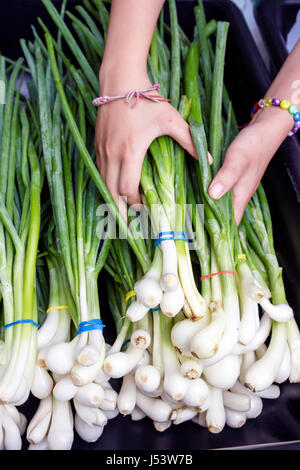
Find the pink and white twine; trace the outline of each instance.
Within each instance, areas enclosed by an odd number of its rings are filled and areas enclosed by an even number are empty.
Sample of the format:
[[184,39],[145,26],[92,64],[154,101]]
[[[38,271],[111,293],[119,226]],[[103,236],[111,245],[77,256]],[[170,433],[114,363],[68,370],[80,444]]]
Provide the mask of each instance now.
[[129,90],[126,94],[122,95],[110,96],[103,96],[95,98],[92,102],[93,105],[97,107],[110,102],[121,99],[125,99],[125,102],[128,103],[135,97],[135,101],[131,107],[132,109],[137,105],[140,98],[147,99],[156,102],[166,102],[170,100],[166,99],[161,95],[154,95],[150,92],[159,90],[160,86],[159,84],[155,84],[147,89],[141,90]]

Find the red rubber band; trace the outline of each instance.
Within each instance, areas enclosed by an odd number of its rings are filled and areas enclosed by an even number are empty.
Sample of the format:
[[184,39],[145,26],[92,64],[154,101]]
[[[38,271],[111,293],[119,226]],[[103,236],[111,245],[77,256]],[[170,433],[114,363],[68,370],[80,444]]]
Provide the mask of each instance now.
[[219,271],[221,272],[214,273],[207,275],[201,277],[200,280],[202,281],[203,279],[212,277],[217,275],[229,273],[229,274],[233,274],[237,280],[237,276],[235,271],[225,270],[223,271]]

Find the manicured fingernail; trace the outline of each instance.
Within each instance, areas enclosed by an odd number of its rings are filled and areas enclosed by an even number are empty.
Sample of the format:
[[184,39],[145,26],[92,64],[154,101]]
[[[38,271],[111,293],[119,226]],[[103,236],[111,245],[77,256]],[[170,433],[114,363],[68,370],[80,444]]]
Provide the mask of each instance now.
[[209,195],[214,199],[219,199],[222,195],[224,191],[224,186],[220,183],[216,182],[218,183],[213,184],[209,189]]
[[208,152],[208,157],[210,166],[213,162],[213,159],[211,154]]

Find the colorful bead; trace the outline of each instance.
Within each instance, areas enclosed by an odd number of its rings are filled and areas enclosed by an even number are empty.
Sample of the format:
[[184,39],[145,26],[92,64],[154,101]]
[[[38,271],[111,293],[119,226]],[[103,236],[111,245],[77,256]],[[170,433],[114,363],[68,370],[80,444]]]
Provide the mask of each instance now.
[[251,120],[253,118],[259,109],[266,107],[272,106],[279,107],[284,110],[288,110],[288,111],[292,116],[294,120],[294,126],[288,135],[293,136],[300,128],[300,112],[297,106],[291,103],[285,99],[281,100],[278,98],[274,98],[268,97],[264,99],[261,99],[252,106],[250,116]]
[[297,113],[298,112],[298,108],[297,106],[292,104],[288,109],[289,113],[293,115]]
[[300,122],[296,122],[294,126],[294,129],[296,129],[296,131],[300,129]]
[[272,105],[275,106],[280,106],[281,102],[281,100],[277,98],[274,98],[272,101]]
[[293,128],[289,134],[291,136],[297,133],[297,132],[300,128],[300,122],[296,122]]
[[296,112],[298,113],[293,114],[293,117],[296,122],[300,122],[300,112]]
[[286,110],[290,107],[291,103],[287,100],[282,100],[280,104],[280,107],[285,110]]
[[274,100],[270,97],[267,97],[265,100],[265,106],[272,106],[272,100]]

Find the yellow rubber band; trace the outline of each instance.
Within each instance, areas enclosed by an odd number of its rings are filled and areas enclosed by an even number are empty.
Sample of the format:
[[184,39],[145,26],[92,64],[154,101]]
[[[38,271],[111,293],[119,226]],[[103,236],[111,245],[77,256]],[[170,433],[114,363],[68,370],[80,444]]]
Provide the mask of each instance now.
[[133,290],[129,291],[127,294],[126,292],[125,298],[126,304],[128,303],[129,299],[136,295],[136,292]]
[[56,306],[50,307],[46,310],[46,314],[48,314],[50,311],[54,310],[58,310],[69,309],[69,306],[67,305],[64,305],[60,306]]
[[246,254],[242,253],[238,255],[238,259],[241,259],[246,260],[247,259]]

